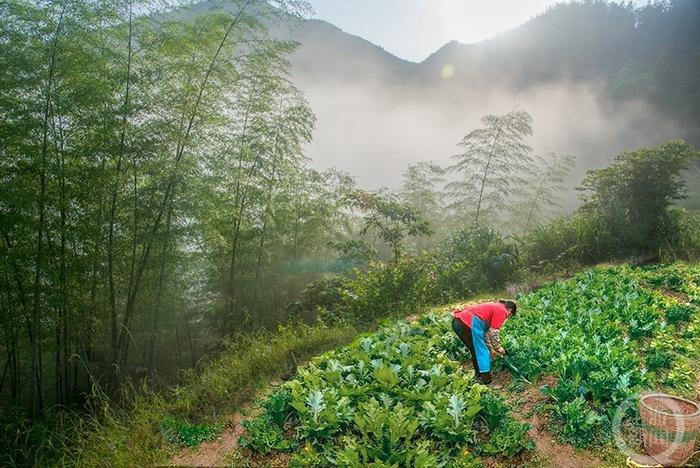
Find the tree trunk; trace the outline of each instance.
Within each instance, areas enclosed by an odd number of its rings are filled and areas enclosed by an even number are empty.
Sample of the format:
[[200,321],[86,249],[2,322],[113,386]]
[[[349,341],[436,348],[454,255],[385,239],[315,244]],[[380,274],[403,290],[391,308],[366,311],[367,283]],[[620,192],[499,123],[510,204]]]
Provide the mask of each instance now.
[[170,234],[170,227],[172,212],[172,206],[168,211],[166,223],[168,227],[162,249],[160,263],[158,284],[156,298],[156,303],[152,315],[149,337],[149,344],[147,348],[147,359],[149,371],[149,377],[152,386],[155,382],[156,370],[155,362],[156,356],[157,332],[162,304],[162,297],[166,274],[166,268],[167,254],[170,242],[169,236]]
[[255,308],[257,304],[258,287],[261,274],[262,255],[265,241],[269,212],[273,197],[274,182],[275,180],[278,162],[280,130],[278,127],[275,137],[275,141],[273,147],[273,157],[269,181],[267,189],[267,198],[263,216],[263,223],[256,261],[256,268],[252,302]]
[[483,198],[483,194],[488,173],[493,156],[494,152],[495,146],[502,131],[500,125],[498,131],[495,137],[487,160],[487,164],[481,181],[481,186],[478,200],[477,207],[474,224],[478,226],[478,222]]
[[[197,97],[190,113],[186,130],[177,146],[172,173],[166,186],[153,223],[144,243],[134,277],[133,286],[129,291],[127,297],[123,322],[117,345],[117,349],[122,349],[126,346],[128,329],[127,325],[130,321],[135,309],[136,301],[141,284],[142,277],[161,224],[165,211],[171,200],[177,179],[179,165],[185,153],[191,132],[198,114],[200,105],[211,74],[217,62],[223,48],[234,27],[238,24],[244,12],[253,0],[248,0],[241,8],[228,26],[206,71],[201,85],[198,89]],[[118,367],[123,362],[117,362]]]
[[126,135],[129,113],[133,47],[133,25],[132,2],[129,0],[128,8],[127,69],[124,98],[122,108],[122,116],[119,143],[119,151],[117,156],[116,173],[114,179],[111,198],[108,238],[108,257],[107,262],[111,324],[111,346],[112,362],[117,364],[118,356],[118,323],[116,300],[116,287],[114,277],[114,234],[116,211],[119,189],[121,170],[125,151]]
[[58,41],[61,31],[66,4],[62,4],[53,40],[45,92],[42,125],[42,142],[39,160],[39,192],[37,202],[37,240],[34,275],[33,296],[33,301],[31,317],[30,355],[30,374],[29,378],[30,384],[29,401],[32,419],[36,419],[43,412],[43,396],[41,388],[41,371],[39,342],[40,326],[40,311],[42,299],[42,285],[44,254],[44,239],[47,221],[46,216],[46,178],[49,143],[48,139],[55,66],[57,57]]

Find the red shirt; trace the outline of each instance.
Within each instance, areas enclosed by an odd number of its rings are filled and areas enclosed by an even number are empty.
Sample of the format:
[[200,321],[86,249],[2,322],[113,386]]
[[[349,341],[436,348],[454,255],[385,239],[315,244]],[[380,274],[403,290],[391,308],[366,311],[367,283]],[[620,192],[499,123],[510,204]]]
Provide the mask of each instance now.
[[502,326],[508,316],[508,310],[505,305],[499,302],[488,302],[479,304],[471,305],[461,310],[457,310],[453,312],[453,316],[457,318],[471,328],[473,316],[477,316],[486,323],[489,328],[498,329]]

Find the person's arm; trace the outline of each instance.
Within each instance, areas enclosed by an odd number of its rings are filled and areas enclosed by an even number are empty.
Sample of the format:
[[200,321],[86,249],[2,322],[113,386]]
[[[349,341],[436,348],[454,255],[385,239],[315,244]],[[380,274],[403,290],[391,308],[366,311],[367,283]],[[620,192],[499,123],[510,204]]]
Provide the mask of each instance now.
[[507,318],[507,309],[499,303],[492,311],[492,316],[490,326],[486,333],[486,336],[491,343],[493,351],[501,355],[505,355],[505,351],[500,342],[500,336],[499,331],[501,327],[505,322]]
[[490,334],[488,330],[487,331],[484,335],[484,340],[489,351],[492,356],[496,353],[496,348],[494,348],[492,341],[492,334]]
[[505,355],[505,351],[500,342],[500,338],[499,329],[495,328],[489,328],[485,335],[485,340],[490,350],[501,355]]

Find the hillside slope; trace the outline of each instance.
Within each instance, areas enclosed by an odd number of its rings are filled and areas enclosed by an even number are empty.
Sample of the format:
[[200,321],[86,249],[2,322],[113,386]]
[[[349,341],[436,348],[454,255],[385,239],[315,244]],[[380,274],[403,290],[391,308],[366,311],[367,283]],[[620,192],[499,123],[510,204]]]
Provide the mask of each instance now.
[[[612,430],[617,430],[639,453],[637,428],[613,423],[616,410],[645,390],[659,390],[699,398],[700,307],[700,267],[679,264],[641,268],[607,267],[583,272],[568,280],[546,284],[539,290],[519,296],[522,312],[507,322],[503,332],[509,356],[497,362],[499,380],[507,389],[495,392],[476,383],[469,368],[466,350],[450,329],[450,315],[444,311],[426,314],[415,320],[392,322],[376,332],[360,336],[351,344],[315,358],[291,380],[274,390],[246,422],[236,415],[224,438],[229,443],[214,442],[177,460],[193,464],[203,454],[236,461],[244,466],[365,466],[374,463],[402,466],[483,466],[511,466],[530,462],[558,466],[617,466],[626,457],[613,445]],[[578,453],[571,447],[596,449]]]

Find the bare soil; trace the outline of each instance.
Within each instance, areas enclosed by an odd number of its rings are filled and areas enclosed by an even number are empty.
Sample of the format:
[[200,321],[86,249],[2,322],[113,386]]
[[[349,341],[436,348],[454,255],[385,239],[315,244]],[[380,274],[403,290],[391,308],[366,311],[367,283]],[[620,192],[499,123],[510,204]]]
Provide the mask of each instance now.
[[[519,420],[532,426],[529,433],[536,446],[535,453],[541,466],[567,468],[587,468],[605,465],[603,461],[588,450],[578,450],[570,445],[560,443],[546,430],[550,422],[546,417],[535,413],[535,407],[539,404],[545,402],[546,398],[539,389],[542,385],[556,385],[556,376],[544,376],[534,385],[528,386],[520,393],[510,393],[504,390],[498,390],[499,394],[505,398],[512,408],[513,416]],[[499,372],[494,375],[494,382],[505,388],[509,385],[513,378],[508,372]]]
[[[184,449],[173,456],[167,466],[208,467],[231,466],[230,456],[240,450],[238,441],[245,431],[242,425],[243,421],[254,416],[261,410],[251,401],[242,406],[240,410],[229,416],[226,426],[219,436],[214,440],[201,443],[197,448],[189,449]],[[257,396],[256,400],[264,398],[283,382],[274,380]],[[256,465],[254,458],[249,466],[267,466],[274,467],[288,466],[285,464],[275,464],[273,459],[266,460],[264,465]]]
[[218,438],[212,441],[204,442],[198,447],[194,449],[187,449],[175,455],[170,462],[170,466],[200,466],[205,467],[224,466],[228,465],[224,459],[227,454],[235,451],[238,447],[238,439],[244,432],[242,421],[247,417],[238,412],[231,416],[226,427],[219,436]]

